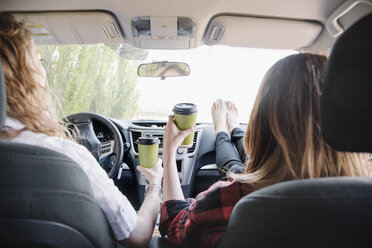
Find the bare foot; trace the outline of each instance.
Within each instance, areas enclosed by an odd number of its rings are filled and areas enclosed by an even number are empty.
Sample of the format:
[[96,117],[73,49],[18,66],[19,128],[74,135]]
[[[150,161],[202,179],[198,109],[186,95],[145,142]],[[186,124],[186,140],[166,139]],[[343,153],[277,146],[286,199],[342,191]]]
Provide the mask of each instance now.
[[239,121],[239,115],[238,110],[234,103],[230,102],[232,101],[228,101],[224,104],[226,104],[226,110],[227,108],[226,117],[226,121],[229,133],[231,134],[233,129],[240,126]]
[[221,99],[220,99],[216,101],[212,104],[211,111],[213,119],[215,131],[215,133],[216,137],[218,133],[222,131],[223,131],[227,132],[226,125],[226,112],[227,114],[226,106],[225,102]]

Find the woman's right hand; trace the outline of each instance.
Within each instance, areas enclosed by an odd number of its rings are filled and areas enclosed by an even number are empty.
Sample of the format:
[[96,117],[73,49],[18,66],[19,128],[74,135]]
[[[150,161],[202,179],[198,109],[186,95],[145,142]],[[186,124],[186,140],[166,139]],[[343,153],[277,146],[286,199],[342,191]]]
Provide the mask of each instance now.
[[173,115],[169,115],[168,120],[168,122],[164,130],[163,145],[163,154],[168,152],[173,153],[175,152],[177,148],[181,145],[184,139],[190,134],[195,131],[196,131],[196,126],[193,126],[187,129],[182,131],[178,129],[173,119]]
[[151,184],[155,184],[161,186],[161,185],[163,174],[162,159],[159,158],[157,162],[154,166],[150,168],[146,168],[141,166],[137,166],[137,170],[143,174],[150,183]]

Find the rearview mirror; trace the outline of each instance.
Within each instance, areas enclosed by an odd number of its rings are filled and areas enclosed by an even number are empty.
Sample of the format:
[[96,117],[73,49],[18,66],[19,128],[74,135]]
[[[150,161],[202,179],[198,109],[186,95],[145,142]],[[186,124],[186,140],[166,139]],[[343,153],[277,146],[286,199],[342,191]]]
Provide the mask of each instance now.
[[190,69],[188,65],[189,64],[178,62],[169,62],[165,61],[163,62],[158,62],[141,64],[138,68],[137,72],[138,76],[143,77],[161,77],[161,79],[165,79],[167,77],[171,77],[188,76],[190,73]]

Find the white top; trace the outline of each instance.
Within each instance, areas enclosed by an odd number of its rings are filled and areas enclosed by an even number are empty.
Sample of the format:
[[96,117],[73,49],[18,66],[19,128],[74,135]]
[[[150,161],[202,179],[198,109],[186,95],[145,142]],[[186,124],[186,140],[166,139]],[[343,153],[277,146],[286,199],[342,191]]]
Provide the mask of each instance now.
[[[111,179],[109,179],[106,173],[87,149],[83,146],[68,140],[26,130],[22,132],[10,141],[44,147],[56,151],[69,157],[77,163],[87,175],[91,184],[96,201],[106,216],[109,222],[117,240],[122,240],[128,238],[130,233],[136,225],[137,219],[137,215],[134,209],[126,197],[120,192]],[[14,118],[6,117],[5,124],[4,126],[19,130],[25,127],[25,125]]]

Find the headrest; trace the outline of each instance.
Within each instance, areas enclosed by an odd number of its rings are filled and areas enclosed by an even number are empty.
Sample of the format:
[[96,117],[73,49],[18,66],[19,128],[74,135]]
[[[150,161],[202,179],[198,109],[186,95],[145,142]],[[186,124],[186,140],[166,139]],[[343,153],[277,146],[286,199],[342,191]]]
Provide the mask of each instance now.
[[0,62],[0,128],[2,128],[4,124],[6,116],[7,103],[6,96],[6,91],[4,74],[3,73],[1,61]]
[[363,152],[372,152],[372,14],[370,14],[360,20],[344,33],[335,44],[331,54],[327,63],[326,73],[322,92],[321,105],[322,133],[325,141],[335,149],[342,151]]

